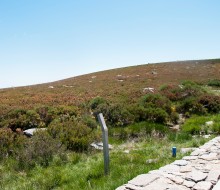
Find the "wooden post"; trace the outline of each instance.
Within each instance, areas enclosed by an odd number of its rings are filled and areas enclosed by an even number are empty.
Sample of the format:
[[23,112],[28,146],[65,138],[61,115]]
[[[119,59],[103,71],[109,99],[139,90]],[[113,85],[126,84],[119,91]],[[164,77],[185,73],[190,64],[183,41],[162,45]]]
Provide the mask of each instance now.
[[108,175],[110,171],[109,168],[109,163],[110,161],[109,156],[109,152],[108,137],[108,129],[107,127],[102,113],[98,114],[98,119],[102,129],[102,135],[103,147],[104,163],[104,169],[105,175]]

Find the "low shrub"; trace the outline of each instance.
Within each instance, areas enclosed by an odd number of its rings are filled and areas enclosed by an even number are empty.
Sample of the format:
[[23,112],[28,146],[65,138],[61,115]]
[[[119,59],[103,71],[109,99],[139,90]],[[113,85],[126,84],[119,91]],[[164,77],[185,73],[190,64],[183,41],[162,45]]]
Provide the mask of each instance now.
[[206,95],[201,96],[198,101],[198,103],[202,104],[205,109],[210,113],[220,113],[220,96],[218,96],[210,94],[206,94]]
[[177,108],[177,111],[183,113],[188,113],[190,115],[194,114],[201,115],[207,114],[207,110],[206,109],[200,102],[198,102],[197,98],[193,97],[189,97],[185,99],[180,102]]
[[33,137],[28,140],[23,148],[24,149],[19,150],[18,153],[17,157],[18,163],[18,168],[21,169],[30,169],[37,165],[40,165],[45,167],[49,165],[49,163],[53,160],[54,156],[58,156],[63,159],[65,158],[64,154],[64,150],[61,144],[58,140],[53,138],[49,135],[47,131],[37,131]]
[[81,122],[76,119],[72,118],[71,120],[65,121],[55,120],[49,125],[48,130],[51,136],[56,139],[60,140],[65,147],[70,150],[77,151],[81,152],[87,150],[90,144],[98,138],[100,136],[96,132]]
[[111,126],[125,126],[129,124],[133,123],[135,118],[134,117],[127,107],[119,104],[114,104],[110,105],[104,104],[100,104],[94,111],[94,115],[96,118],[99,113],[103,113],[104,116],[107,123],[108,124]]
[[201,132],[205,132],[207,130],[205,124],[206,122],[210,120],[210,117],[206,116],[193,116],[187,120],[186,121],[183,125],[182,127],[182,131],[188,133],[193,134],[191,135],[200,134]]
[[220,80],[218,79],[212,79],[214,80],[210,80],[208,83],[208,86],[220,87]]
[[107,102],[104,98],[100,97],[95,97],[97,98],[92,99],[89,104],[91,109],[94,110],[100,105],[102,104],[106,104]]
[[16,155],[16,152],[20,150],[19,149],[23,147],[26,140],[26,138],[22,135],[17,134],[12,131],[11,129],[7,128],[0,128],[0,159],[2,159],[7,158],[7,157]]

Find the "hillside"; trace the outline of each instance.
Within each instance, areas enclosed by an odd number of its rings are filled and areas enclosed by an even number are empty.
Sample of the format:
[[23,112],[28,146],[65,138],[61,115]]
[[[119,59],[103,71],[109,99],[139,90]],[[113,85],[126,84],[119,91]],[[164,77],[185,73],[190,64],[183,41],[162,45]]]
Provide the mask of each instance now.
[[50,83],[16,88],[0,89],[0,101],[1,113],[16,108],[27,108],[29,109],[37,106],[46,105],[78,105],[83,102],[90,100],[95,97],[100,96],[105,98],[113,102],[123,101],[126,102],[130,102],[144,94],[143,89],[148,87],[153,88],[157,91],[162,84],[178,84],[184,80],[192,80],[201,83],[205,83],[212,79],[220,79],[220,59],[216,59],[214,60],[200,60],[190,61],[170,62],[155,64],[149,64],[110,70],[84,75]]
[[[55,82],[24,87],[0,89],[0,145],[1,189],[99,189],[106,190],[115,189],[140,174],[155,170],[167,164],[188,154],[179,152],[181,148],[198,147],[205,143],[208,139],[220,134],[220,60],[205,60],[201,61],[191,61],[150,64],[111,70],[89,74]],[[113,148],[110,152],[110,175],[105,176],[103,170],[103,154],[91,147],[91,143],[100,142],[102,137],[100,127],[97,120],[97,113],[103,113],[108,129],[109,142]],[[178,149],[177,157],[172,157],[170,150],[175,145]],[[29,129],[36,132],[32,135],[26,135]]]

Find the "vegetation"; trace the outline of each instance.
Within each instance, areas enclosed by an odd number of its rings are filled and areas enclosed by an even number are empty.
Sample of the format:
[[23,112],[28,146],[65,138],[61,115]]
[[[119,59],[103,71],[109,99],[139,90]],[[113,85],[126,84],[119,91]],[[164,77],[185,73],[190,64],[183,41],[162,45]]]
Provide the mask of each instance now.
[[[145,173],[173,161],[170,151],[172,146],[183,147],[196,147],[207,141],[199,135],[208,134],[216,135],[220,133],[220,97],[211,90],[218,88],[219,75],[215,73],[216,67],[220,67],[219,60],[200,61],[201,66],[194,62],[187,62],[178,65],[174,63],[132,67],[87,75],[54,83],[13,89],[0,89],[0,182],[0,189],[114,189],[140,173]],[[109,139],[114,148],[111,152],[111,172],[109,176],[104,176],[102,154],[90,147],[91,142],[101,142],[101,131],[97,121],[97,115],[102,111],[109,129]],[[37,131],[31,139],[23,135],[23,131],[32,128],[44,128],[46,129]],[[181,126],[180,131],[172,131],[168,128],[177,124]],[[206,71],[213,72],[213,80],[204,71],[204,67]],[[145,161],[149,159],[156,159],[155,163],[149,164]],[[187,71],[188,66],[195,74]],[[149,85],[153,90],[147,92]],[[178,152],[178,158],[184,156]],[[48,89],[48,85],[55,87]],[[186,82],[182,79],[191,79]],[[187,121],[182,123],[181,118]],[[175,67],[177,72],[173,73]],[[211,125],[206,123],[211,121]],[[202,73],[203,77],[198,76]]]

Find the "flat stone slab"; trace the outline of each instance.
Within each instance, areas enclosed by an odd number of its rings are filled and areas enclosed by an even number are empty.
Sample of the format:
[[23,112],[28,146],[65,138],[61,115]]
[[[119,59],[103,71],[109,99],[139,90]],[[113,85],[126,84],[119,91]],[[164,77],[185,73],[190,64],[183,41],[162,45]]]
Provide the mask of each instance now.
[[209,173],[207,178],[206,181],[210,181],[211,183],[216,184],[220,177],[220,170],[211,170]]
[[189,162],[185,160],[177,160],[172,163],[173,165],[182,166],[186,166]]
[[189,188],[192,188],[196,183],[192,181],[185,180],[183,183],[183,186],[185,186]]
[[187,180],[197,182],[195,183],[205,180],[207,177],[207,173],[204,173],[197,170],[193,170],[192,172],[187,173],[185,179]]
[[142,187],[146,186],[160,177],[159,175],[153,174],[143,174],[141,175],[140,175],[133,179],[128,182],[130,184],[137,186]]
[[202,181],[198,183],[193,187],[193,190],[211,190],[212,186],[213,186],[211,182],[203,181]]
[[212,190],[220,190],[220,181],[218,181],[218,182],[214,187]]
[[215,153],[212,153],[203,155],[202,156],[198,158],[209,161],[213,160],[217,160],[217,155],[219,154]]
[[172,172],[170,173],[175,172],[179,172],[180,171],[180,167],[176,165],[170,164],[171,165],[167,165],[165,166],[160,168],[159,170],[169,172],[167,173]]

